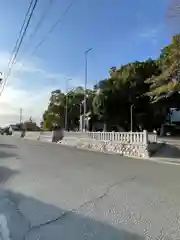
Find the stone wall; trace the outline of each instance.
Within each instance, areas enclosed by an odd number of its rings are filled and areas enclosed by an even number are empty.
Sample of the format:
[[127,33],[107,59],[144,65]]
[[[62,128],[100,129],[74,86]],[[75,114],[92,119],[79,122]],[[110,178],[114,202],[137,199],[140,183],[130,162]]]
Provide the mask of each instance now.
[[68,145],[83,149],[87,149],[97,151],[108,153],[112,153],[119,154],[122,156],[142,157],[145,158],[149,157],[148,146],[147,144],[137,144],[121,143],[117,141],[102,141],[93,139],[75,138],[65,138],[59,143],[61,144]]

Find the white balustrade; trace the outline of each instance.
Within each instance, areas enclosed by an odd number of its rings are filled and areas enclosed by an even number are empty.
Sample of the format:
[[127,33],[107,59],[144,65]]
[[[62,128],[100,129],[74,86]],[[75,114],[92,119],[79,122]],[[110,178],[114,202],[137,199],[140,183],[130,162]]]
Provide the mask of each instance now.
[[[94,139],[100,141],[113,141],[122,143],[127,144],[141,144],[156,143],[157,141],[157,134],[153,133],[149,133],[148,134],[146,130],[142,132],[82,132],[64,131],[64,136],[65,138],[69,138]],[[45,131],[43,132],[26,132],[26,137],[32,139],[37,139],[39,135],[41,140],[47,141],[51,141],[48,139],[52,139],[52,132]]]
[[147,144],[148,137],[147,132],[148,131],[145,131],[141,132],[86,132],[87,136],[94,139],[102,141],[118,141],[122,143],[139,144]]
[[157,143],[157,134],[155,133],[148,133],[148,141],[151,143]]
[[[100,141],[117,141],[121,143],[138,144],[147,144],[148,142],[148,135],[147,131],[142,131],[144,132],[65,132],[65,137],[74,137],[85,138],[89,138],[94,139]],[[154,138],[155,140],[155,137]]]

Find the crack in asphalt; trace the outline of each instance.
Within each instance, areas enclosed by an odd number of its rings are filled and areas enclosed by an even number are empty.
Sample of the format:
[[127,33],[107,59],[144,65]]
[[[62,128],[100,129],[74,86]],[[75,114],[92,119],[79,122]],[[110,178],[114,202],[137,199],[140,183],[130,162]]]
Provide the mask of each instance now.
[[116,182],[113,184],[107,187],[104,193],[98,197],[90,200],[86,201],[83,203],[78,207],[74,209],[72,209],[63,213],[59,216],[58,217],[40,224],[39,225],[31,226],[31,224],[29,220],[27,218],[21,211],[18,206],[17,202],[12,200],[12,196],[11,198],[12,202],[16,207],[16,211],[28,222],[28,225],[29,229],[25,235],[24,234],[23,240],[27,240],[28,235],[33,231],[41,228],[45,226],[56,222],[63,219],[64,218],[70,215],[80,209],[94,202],[96,202],[103,199],[108,196],[111,189],[117,186],[124,184],[128,182],[132,182],[132,181],[136,180],[136,176],[133,177],[124,181],[120,181]]

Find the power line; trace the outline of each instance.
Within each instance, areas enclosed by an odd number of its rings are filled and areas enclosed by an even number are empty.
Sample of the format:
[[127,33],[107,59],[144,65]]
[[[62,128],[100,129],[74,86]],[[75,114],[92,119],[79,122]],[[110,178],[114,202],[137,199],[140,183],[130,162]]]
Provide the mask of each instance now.
[[[79,0],[74,0],[70,2],[70,3],[60,17],[52,26],[43,38],[36,46],[33,51],[29,56],[35,55],[34,54],[41,45],[45,42],[48,37],[61,22],[64,16],[68,13],[71,8],[75,3],[75,2]],[[21,64],[21,68],[23,65],[25,64]]]
[[[15,52],[18,45],[18,43],[22,34],[22,32],[23,30],[28,16],[33,3],[33,0],[31,0],[30,4],[27,11],[22,25],[17,39],[14,47],[12,51],[12,54],[11,55],[13,56]],[[12,57],[10,62],[9,60],[8,66],[8,68],[12,60]]]
[[65,10],[60,17],[52,26],[47,33],[42,39],[36,46],[33,51],[32,54],[33,55],[46,40],[50,33],[51,34],[57,26],[59,24],[60,24],[64,16],[68,13],[71,8],[75,3],[77,0],[72,0]]
[[27,30],[29,26],[31,20],[35,9],[37,5],[38,1],[39,0],[35,0],[34,4],[29,17],[26,25],[20,40],[18,45],[17,50],[14,56],[12,64],[14,64],[15,60],[16,60],[17,54],[18,54],[24,38],[27,32]]
[[[23,41],[26,34],[31,20],[35,9],[37,5],[38,1],[39,0],[35,0],[35,1],[32,8],[28,19],[26,25],[25,24],[23,21],[23,25],[25,26],[23,31],[22,32],[21,30],[22,34],[19,41],[17,42],[19,42],[16,47],[17,48],[10,61],[10,64],[8,66],[8,71],[6,76],[4,80],[4,83],[0,92],[0,97],[2,93],[3,92],[9,76],[10,76],[13,65],[14,64],[18,54]],[[26,20],[26,17],[25,18]]]
[[54,1],[55,0],[49,0],[49,1],[40,18],[33,32],[30,36],[30,38],[37,33],[37,32],[42,24],[48,13],[48,12],[52,6]]
[[[60,17],[53,25],[49,30],[42,40],[38,43],[31,54],[32,55],[36,52],[39,47],[44,43],[49,35],[50,34],[52,33],[57,26],[59,24],[60,24],[64,16],[68,13],[71,8],[75,3],[78,0],[74,0],[70,2],[70,3]],[[7,82],[7,80],[11,72],[12,67],[13,66],[9,67],[9,73],[8,73],[1,90],[0,93],[0,97],[4,89]],[[16,61],[17,53],[15,57],[13,57],[13,63],[11,65],[15,64],[15,59]],[[36,3],[35,7],[36,7],[38,0],[36,0],[36,2],[34,3]],[[33,12],[34,10],[34,5],[33,7]],[[22,41],[21,42],[22,44]],[[19,53],[19,50],[18,51]]]
[[[30,42],[30,41],[33,37],[37,33],[39,29],[42,25],[43,22],[47,16],[49,11],[53,4],[54,0],[49,0],[49,1],[42,14],[36,26],[33,31],[30,35],[28,39],[28,42]],[[21,55],[27,48],[27,43],[26,45],[22,52],[21,51]]]

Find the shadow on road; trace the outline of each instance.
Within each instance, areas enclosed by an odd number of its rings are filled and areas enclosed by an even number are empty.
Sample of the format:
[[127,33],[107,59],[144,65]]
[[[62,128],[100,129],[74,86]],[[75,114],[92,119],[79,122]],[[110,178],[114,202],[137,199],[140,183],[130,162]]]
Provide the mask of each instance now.
[[162,146],[160,150],[154,155],[153,156],[153,157],[166,158],[172,158],[179,159],[180,162],[180,146],[177,146],[169,144],[164,144],[164,146]]
[[0,148],[5,148],[16,149],[17,147],[17,146],[9,144],[0,144]]
[[9,168],[2,166],[0,166],[0,184],[4,184],[6,182],[14,175],[19,173],[19,171],[15,170],[13,170]]
[[6,158],[17,157],[17,155],[16,154],[11,152],[3,151],[0,150],[0,160],[2,158]]
[[[4,198],[9,199],[9,202],[11,202],[11,210],[9,211],[10,204],[3,203],[3,207],[2,208],[3,197],[1,195],[0,202],[0,215],[2,214],[9,217],[7,219],[8,223],[7,224],[11,234],[13,240],[29,239],[27,240],[36,239],[40,239],[47,240],[51,239],[56,240],[64,239],[69,240],[101,240],[99,239],[108,240],[145,240],[145,237],[132,232],[131,233],[131,229],[126,230],[122,229],[118,229],[104,222],[99,221],[89,217],[82,214],[82,211],[86,213],[85,209],[79,209],[80,213],[73,211],[67,211],[48,204],[42,202],[33,198],[27,197],[23,195],[12,192],[6,192]],[[116,225],[116,226],[120,227],[120,224]]]

